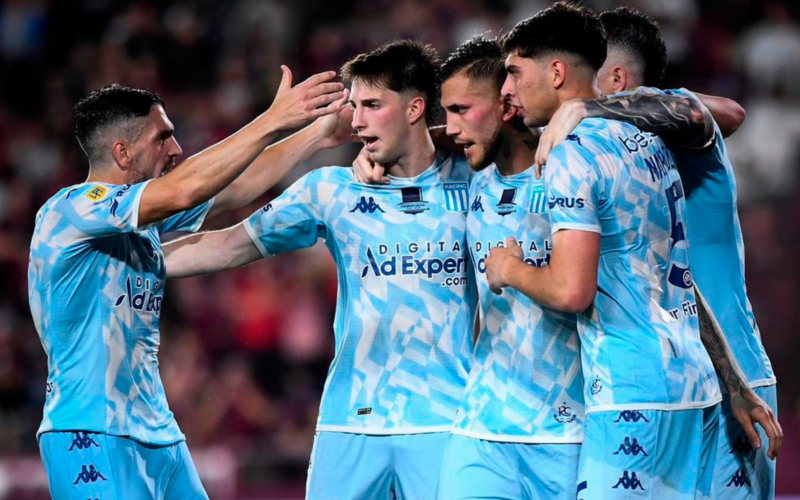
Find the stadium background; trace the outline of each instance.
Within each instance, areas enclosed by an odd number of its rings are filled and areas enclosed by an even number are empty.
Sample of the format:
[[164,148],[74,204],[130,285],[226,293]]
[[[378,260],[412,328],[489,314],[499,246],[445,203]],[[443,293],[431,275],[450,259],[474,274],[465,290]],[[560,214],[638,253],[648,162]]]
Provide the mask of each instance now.
[[[96,0],[0,0],[0,355],[0,498],[46,498],[46,487],[35,438],[45,392],[46,360],[29,314],[26,285],[27,256],[35,212],[58,188],[85,180],[87,163],[70,131],[71,104],[94,88],[113,82],[156,90],[164,97],[185,158],[230,134],[268,106],[280,78],[279,64],[289,64],[297,82],[318,71],[339,68],[348,57],[396,37],[413,37],[433,44],[444,54],[473,33],[507,29],[550,3],[542,0],[344,0],[134,1]],[[212,498],[302,498],[318,403],[333,345],[332,324],[336,290],[334,263],[320,245],[312,249],[270,259],[236,272],[170,282],[162,315],[161,371],[169,399]],[[747,274],[750,296],[779,381],[780,420],[786,434],[778,469],[778,493],[800,495],[800,375],[796,366],[800,345],[797,299],[800,295],[800,200],[797,196],[800,135],[800,4],[736,0],[643,0],[627,2],[660,20],[671,56],[666,85],[736,98],[749,114],[742,128],[728,141],[739,184],[739,207],[747,249]],[[350,164],[356,146],[313,158],[257,204],[210,221],[209,228],[223,227],[241,220],[309,168],[325,164]],[[597,11],[615,7],[619,2],[600,0],[583,2]]]

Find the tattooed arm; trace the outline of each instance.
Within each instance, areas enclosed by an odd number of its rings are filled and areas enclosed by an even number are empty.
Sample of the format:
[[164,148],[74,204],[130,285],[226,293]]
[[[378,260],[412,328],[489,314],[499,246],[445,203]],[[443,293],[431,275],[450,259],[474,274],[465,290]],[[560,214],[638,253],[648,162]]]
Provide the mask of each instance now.
[[708,109],[696,96],[681,94],[665,95],[647,92],[643,89],[635,93],[627,93],[609,98],[605,97],[597,99],[572,99],[564,102],[552,117],[539,142],[536,157],[536,166],[544,165],[552,148],[567,137],[584,118],[603,118],[629,122],[644,131],[658,135],[671,146],[691,150],[701,150],[712,144],[715,138],[714,120]]
[[731,350],[724,333],[699,289],[695,285],[694,289],[697,299],[698,316],[701,340],[708,353],[717,374],[730,396],[731,411],[736,419],[742,426],[752,445],[757,449],[761,448],[761,442],[753,423],[758,422],[765,431],[769,439],[768,456],[773,459],[777,457],[780,448],[783,435],[782,430],[771,409],[749,386]]

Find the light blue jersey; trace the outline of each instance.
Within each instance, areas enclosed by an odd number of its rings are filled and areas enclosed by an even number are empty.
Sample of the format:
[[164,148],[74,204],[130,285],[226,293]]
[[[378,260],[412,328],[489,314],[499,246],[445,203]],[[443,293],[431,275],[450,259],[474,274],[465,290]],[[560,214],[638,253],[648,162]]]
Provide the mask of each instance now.
[[507,236],[514,236],[523,249],[526,263],[539,267],[548,265],[551,249],[551,234],[544,183],[534,177],[533,167],[514,176],[503,177],[494,164],[475,175],[470,190],[471,207],[468,218],[468,243],[476,271],[480,301],[480,330],[470,376],[453,433],[486,440],[525,443],[580,443],[582,439],[583,401],[578,335],[575,315],[561,313],[542,307],[517,290],[508,287],[499,295],[491,293],[486,276],[485,261],[491,248],[504,245]]
[[128,185],[88,183],[63,189],[45,203],[38,213],[31,245],[28,279],[30,306],[35,325],[48,358],[47,392],[43,420],[38,432],[80,430],[127,437],[153,445],[171,444],[185,439],[168,407],[159,373],[157,355],[160,343],[159,320],[164,290],[165,268],[159,235],[171,231],[195,231],[200,227],[212,202],[146,227],[139,227],[138,219],[140,199],[147,183]]
[[[746,290],[744,261],[744,243],[737,208],[737,191],[734,173],[721,132],[715,123],[715,142],[709,150],[701,152],[684,151],[677,148],[673,150],[685,191],[687,234],[691,242],[692,274],[720,324],[733,351],[751,387],[760,387],[775,384],[776,379],[762,343],[760,334]],[[670,95],[691,95],[686,89],[666,91],[650,88],[640,88],[635,92],[664,93]]]
[[568,138],[551,152],[545,177],[553,233],[567,229],[598,232],[601,236],[597,294],[590,309],[578,316],[585,384],[586,412],[634,409],[672,410],[708,407],[721,400],[714,368],[700,340],[684,219],[684,194],[673,156],[660,138],[624,123],[599,119],[589,119],[583,121]]
[[339,284],[335,325],[335,354],[323,392],[317,430],[370,434],[402,434],[450,431],[465,384],[472,347],[471,330],[475,300],[474,278],[466,247],[466,216],[471,172],[464,158],[440,155],[431,167],[416,178],[393,178],[389,185],[361,185],[354,181],[352,168],[330,167],[312,171],[244,222],[244,227],[264,257],[313,245],[322,237],[337,264]]

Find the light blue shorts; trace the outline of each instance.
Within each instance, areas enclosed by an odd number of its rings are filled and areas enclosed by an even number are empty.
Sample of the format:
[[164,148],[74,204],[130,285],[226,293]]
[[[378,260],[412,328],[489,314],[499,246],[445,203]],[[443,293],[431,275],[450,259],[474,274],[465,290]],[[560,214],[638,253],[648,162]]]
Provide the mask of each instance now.
[[458,435],[452,435],[447,445],[439,486],[438,500],[476,500],[480,499],[513,500],[575,500],[580,444],[533,444],[494,442]]
[[373,499],[420,500],[435,499],[444,449],[450,433],[405,434],[381,436],[335,432],[318,432],[315,437],[309,468],[306,496],[307,500],[362,500]]
[[713,472],[718,440],[719,408],[717,404],[704,409],[672,411],[636,410],[591,413],[586,416],[578,476],[578,500],[600,500],[636,498],[659,500],[682,500],[712,498]]
[[[742,428],[731,413],[729,396],[724,395],[721,408],[719,444],[715,469],[715,488],[716,498],[728,500],[750,499],[755,500],[774,500],[775,480],[775,462],[767,457],[768,439],[763,429],[756,424],[762,443],[762,448],[758,450],[753,449]],[[777,395],[775,385],[753,389],[772,409],[777,419]]]
[[54,500],[95,500],[126,499],[184,500],[209,499],[204,490],[185,442],[164,446],[147,445],[127,438],[80,431],[76,432],[50,432],[42,434],[39,439],[39,447],[47,476],[51,495]]

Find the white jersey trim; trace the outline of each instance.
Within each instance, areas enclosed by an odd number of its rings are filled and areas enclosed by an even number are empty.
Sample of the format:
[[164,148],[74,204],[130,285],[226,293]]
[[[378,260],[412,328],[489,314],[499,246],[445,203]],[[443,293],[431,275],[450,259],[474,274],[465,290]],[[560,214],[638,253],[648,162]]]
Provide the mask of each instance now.
[[462,429],[454,429],[450,432],[453,434],[486,441],[509,443],[536,444],[581,444],[583,441],[582,431],[580,437],[552,436],[520,436],[486,433],[474,432]]
[[593,413],[633,410],[679,411],[684,410],[703,409],[714,405],[720,403],[722,399],[722,395],[718,395],[709,400],[701,401],[690,403],[669,404],[663,403],[637,403],[619,404],[601,405],[587,406],[585,410],[586,415]]
[[385,428],[363,427],[358,427],[335,425],[317,425],[316,432],[337,432],[354,434],[377,435],[396,435],[419,434],[432,433],[449,432],[453,429],[452,425],[421,427]]
[[251,240],[263,257],[269,257],[271,256],[259,239],[250,223],[249,219],[246,219],[243,223],[244,228]]
[[767,379],[761,379],[749,382],[749,387],[753,389],[761,387],[765,387],[777,384],[777,380],[775,376]]
[[554,233],[561,230],[576,230],[600,233],[602,232],[601,227],[598,225],[577,223],[571,222],[558,222],[551,225],[551,232]]

